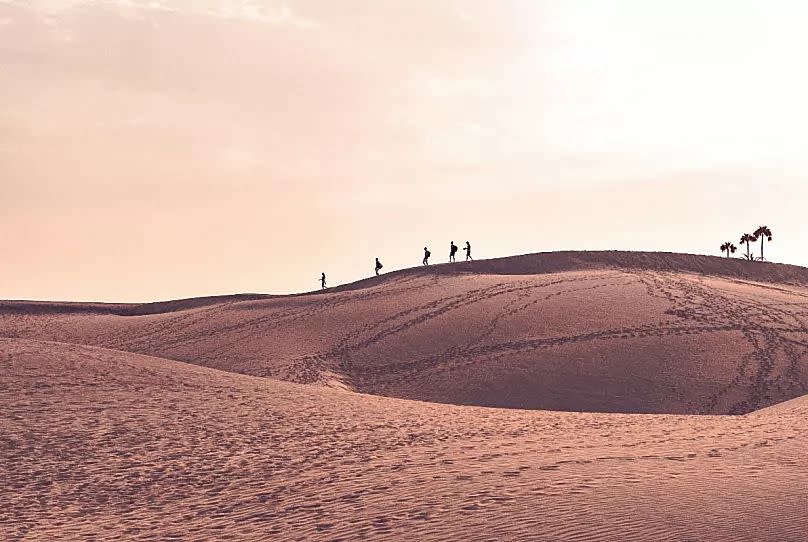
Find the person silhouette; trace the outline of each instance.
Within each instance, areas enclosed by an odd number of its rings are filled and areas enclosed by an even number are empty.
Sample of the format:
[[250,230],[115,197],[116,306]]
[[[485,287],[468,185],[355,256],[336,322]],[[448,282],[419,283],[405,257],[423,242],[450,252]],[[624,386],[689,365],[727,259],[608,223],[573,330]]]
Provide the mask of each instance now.
[[473,259],[471,255],[471,246],[469,242],[467,240],[464,250],[466,253],[466,261],[470,261],[469,260],[473,261]]
[[450,243],[450,253],[449,262],[455,262],[455,255],[458,249],[458,248],[454,243],[452,240]]
[[422,263],[424,265],[428,265],[428,260],[431,254],[427,247],[424,247],[424,257]]
[[378,258],[375,258],[375,273],[377,277],[379,275],[379,271],[381,270],[383,266],[381,262],[380,262]]
[[321,279],[321,285],[322,289],[326,289],[326,276],[324,272],[323,272],[320,281]]

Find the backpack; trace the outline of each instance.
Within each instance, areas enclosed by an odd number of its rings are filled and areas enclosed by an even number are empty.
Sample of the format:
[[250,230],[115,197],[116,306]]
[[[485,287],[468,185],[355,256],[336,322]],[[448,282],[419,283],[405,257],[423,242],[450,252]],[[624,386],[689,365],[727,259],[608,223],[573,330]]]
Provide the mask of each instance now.
[[430,251],[426,251],[425,254],[425,258],[429,258],[431,256],[431,252]]

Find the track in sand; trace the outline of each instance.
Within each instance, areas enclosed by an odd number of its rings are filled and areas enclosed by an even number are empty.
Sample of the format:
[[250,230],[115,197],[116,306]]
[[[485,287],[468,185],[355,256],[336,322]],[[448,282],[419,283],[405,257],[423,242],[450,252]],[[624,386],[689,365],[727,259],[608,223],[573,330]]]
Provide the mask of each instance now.
[[294,296],[242,296],[139,305],[2,302],[0,316],[0,540],[351,540],[355,539],[492,540],[804,540],[808,519],[804,506],[808,484],[806,387],[808,383],[808,269],[693,256],[617,253],[561,253],[402,271],[323,293]]
[[322,293],[293,296],[235,296],[138,305],[124,305],[6,302],[0,305],[0,336],[85,344],[161,357],[229,371],[301,383],[341,387],[369,394],[465,405],[597,412],[743,414],[808,393],[808,270],[794,267],[688,255],[612,253],[559,253],[406,270]]

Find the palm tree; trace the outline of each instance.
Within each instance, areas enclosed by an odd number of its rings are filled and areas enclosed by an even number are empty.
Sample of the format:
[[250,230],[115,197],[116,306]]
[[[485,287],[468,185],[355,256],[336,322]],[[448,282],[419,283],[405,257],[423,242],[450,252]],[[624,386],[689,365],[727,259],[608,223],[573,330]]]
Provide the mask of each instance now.
[[764,240],[771,242],[772,240],[772,231],[766,226],[761,226],[752,234],[757,238],[759,238],[761,242],[761,255],[760,260],[763,261],[764,259]]
[[735,253],[737,249],[735,245],[730,242],[726,242],[721,245],[720,250],[727,253],[727,258],[731,257],[730,256],[730,253]]
[[750,248],[750,244],[757,241],[757,236],[756,238],[754,234],[744,233],[741,238],[740,241],[741,244],[746,244],[747,248],[746,256],[745,256],[747,260],[752,260]]

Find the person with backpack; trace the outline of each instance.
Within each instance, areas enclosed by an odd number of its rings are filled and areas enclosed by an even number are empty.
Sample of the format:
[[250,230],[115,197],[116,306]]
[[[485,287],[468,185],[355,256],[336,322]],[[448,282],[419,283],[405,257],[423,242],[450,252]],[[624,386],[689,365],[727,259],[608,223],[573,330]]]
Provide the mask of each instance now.
[[327,288],[326,283],[326,276],[324,272],[323,272],[320,281],[321,279],[321,287],[322,289],[326,289]]
[[376,258],[375,261],[375,273],[377,277],[379,275],[379,271],[381,270],[383,266],[381,262],[380,262],[378,258]]
[[458,249],[458,248],[454,243],[452,240],[450,243],[450,253],[449,262],[455,262],[455,255]]
[[466,261],[473,261],[473,259],[471,255],[471,246],[469,241],[467,241],[464,250],[466,253]]
[[426,246],[425,248],[424,246],[424,257],[422,263],[422,265],[428,265],[428,260],[431,255],[431,253]]

